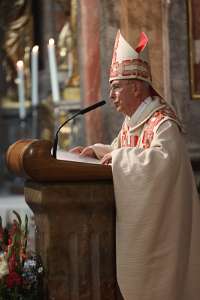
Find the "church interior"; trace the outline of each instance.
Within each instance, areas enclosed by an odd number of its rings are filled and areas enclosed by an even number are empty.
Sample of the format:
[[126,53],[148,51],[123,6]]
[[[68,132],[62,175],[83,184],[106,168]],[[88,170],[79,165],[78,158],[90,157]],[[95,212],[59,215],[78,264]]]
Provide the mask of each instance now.
[[[199,73],[199,50],[198,13],[199,5],[193,0],[173,2],[169,0],[164,1],[156,0],[153,5],[137,0],[133,2],[120,0],[114,1],[69,1],[65,0],[23,1],[12,1],[1,1],[1,19],[0,23],[1,37],[0,95],[1,149],[1,172],[0,179],[2,192],[16,193],[22,187],[20,180],[12,177],[5,165],[5,153],[9,145],[20,139],[45,139],[53,141],[56,130],[65,120],[79,109],[101,100],[107,101],[107,105],[93,112],[77,118],[72,122],[63,127],[59,135],[59,144],[62,149],[68,149],[76,144],[87,145],[100,141],[109,144],[118,133],[122,119],[115,111],[109,101],[109,71],[116,32],[119,28],[130,44],[137,40],[139,34],[142,30],[148,34],[150,41],[150,54],[151,68],[154,85],[160,90],[165,99],[174,105],[179,116],[185,127],[188,149],[198,182],[200,144],[199,133],[199,102],[200,96]],[[59,88],[53,87],[52,91],[50,68],[48,54],[48,44],[50,39],[54,39],[56,52],[57,73],[56,78]],[[20,116],[20,109],[17,61],[23,61],[24,67],[24,100],[25,116]],[[34,55],[34,48],[37,44],[37,65],[36,86],[32,83],[31,60]]]
[[[6,166],[6,154],[9,146],[19,140],[42,140],[49,141],[53,144],[58,128],[81,109],[102,100],[106,100],[106,105],[84,115],[79,115],[60,129],[58,144],[59,151],[66,151],[77,145],[83,146],[98,143],[110,144],[119,132],[123,117],[117,113],[109,98],[109,72],[116,34],[119,29],[132,47],[143,30],[149,37],[149,53],[153,83],[167,101],[174,106],[179,118],[184,126],[186,143],[194,174],[198,191],[200,192],[200,30],[199,22],[200,4],[197,0],[160,0],[148,1],[136,0],[132,1],[124,0],[4,0],[0,2],[0,122],[0,211],[12,209],[17,201],[24,201],[24,190],[25,178],[16,176]],[[67,258],[72,266],[69,277],[64,270],[56,266],[56,260],[61,252],[53,247],[61,244],[60,237],[64,236],[65,216],[62,210],[65,206],[63,201],[66,190],[62,181],[60,193],[57,184],[51,191],[51,184],[47,182],[43,188],[41,183],[34,195],[32,183],[28,182],[25,187],[26,201],[36,215],[37,227],[40,234],[38,241],[33,241],[34,245],[38,243],[45,264],[52,263],[48,275],[49,299],[64,300],[70,299],[121,299],[115,290],[115,283],[110,279],[112,287],[109,298],[104,298],[94,293],[92,298],[88,295],[90,281],[83,282],[85,268],[76,280],[71,283],[71,290],[58,282],[65,282],[70,286],[69,278],[76,273],[76,264],[77,236],[68,229],[68,246],[72,255]],[[100,241],[98,236],[92,230],[90,251],[94,251]],[[106,244],[110,232],[106,229],[109,216],[107,212],[102,230],[106,232],[103,238]],[[94,282],[93,289],[98,290],[100,284],[95,269],[91,269]],[[86,242],[79,251],[82,259],[87,250]],[[98,261],[98,254],[94,254],[92,262],[86,262],[90,267]],[[79,183],[78,189],[82,189],[89,199],[90,193]],[[47,193],[51,203],[47,205],[42,201]],[[83,297],[79,298],[77,291],[78,279]],[[53,199],[59,195],[62,200],[53,205]],[[55,239],[55,244],[48,248],[50,238]],[[77,225],[81,224],[83,216],[79,213]],[[71,227],[75,216],[74,210],[69,223]],[[93,193],[100,191],[98,186],[91,188]],[[105,248],[103,264],[107,263]],[[51,211],[49,220],[46,215],[47,210]],[[109,186],[102,188],[112,193]],[[32,223],[35,217],[29,212]],[[105,277],[112,278],[111,274],[105,273]],[[50,253],[54,253],[54,258],[49,258]],[[53,217],[53,211],[58,211],[57,215]],[[108,208],[114,205],[108,201]],[[66,263],[62,257],[61,265]],[[41,202],[44,208],[38,208]],[[43,228],[49,228],[47,234]],[[54,267],[57,275],[54,279]],[[19,208],[23,211],[23,203]],[[105,290],[109,290],[105,283]],[[54,224],[54,229],[49,225]],[[97,263],[97,269],[101,267]],[[58,229],[60,234],[56,235]]]

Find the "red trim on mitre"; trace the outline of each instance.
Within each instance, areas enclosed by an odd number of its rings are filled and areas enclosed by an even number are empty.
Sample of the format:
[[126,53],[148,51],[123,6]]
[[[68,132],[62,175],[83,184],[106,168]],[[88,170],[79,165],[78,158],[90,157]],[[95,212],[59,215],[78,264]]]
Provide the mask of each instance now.
[[141,32],[140,36],[140,40],[137,47],[136,47],[135,51],[139,53],[144,50],[144,49],[146,46],[148,42],[148,38],[144,32]]
[[120,34],[120,30],[118,30],[116,37],[113,51],[112,64],[111,64],[112,66],[115,62],[116,64],[117,50],[119,42]]
[[[137,59],[135,60],[125,60],[120,63],[117,62],[111,65],[110,72],[110,79],[117,77],[122,77],[127,78],[130,76],[138,77],[142,78],[151,82],[152,80],[151,76],[151,72],[149,66],[147,62],[140,60],[142,59]],[[138,66],[143,68],[143,70],[139,70]],[[133,67],[131,68],[126,68],[128,67]]]

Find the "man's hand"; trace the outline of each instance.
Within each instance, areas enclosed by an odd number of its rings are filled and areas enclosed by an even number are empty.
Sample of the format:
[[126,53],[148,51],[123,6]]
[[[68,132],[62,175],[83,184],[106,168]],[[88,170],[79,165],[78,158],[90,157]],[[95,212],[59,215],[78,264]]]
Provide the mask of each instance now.
[[89,147],[85,147],[80,154],[80,156],[86,157],[84,156],[86,156],[94,158],[97,158],[95,153],[92,147],[88,146]]
[[110,152],[105,155],[104,156],[101,160],[101,164],[107,165],[112,163],[112,156]]
[[69,152],[77,154],[80,154],[84,148],[85,147],[80,146],[76,146],[78,147],[75,147],[69,150]]
[[95,153],[93,149],[91,149],[93,148],[89,146],[84,148],[85,147],[80,146],[76,146],[78,147],[73,148],[70,150],[68,151],[74,153],[75,153],[83,157],[87,157],[86,156],[88,157],[97,158]]

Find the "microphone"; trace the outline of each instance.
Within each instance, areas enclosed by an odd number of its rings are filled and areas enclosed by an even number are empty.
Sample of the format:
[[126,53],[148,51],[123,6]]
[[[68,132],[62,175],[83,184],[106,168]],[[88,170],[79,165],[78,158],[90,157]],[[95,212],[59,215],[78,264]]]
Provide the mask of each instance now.
[[101,100],[103,101],[100,101],[92,105],[87,107],[80,110],[76,113],[73,115],[62,124],[61,125],[56,132],[54,141],[53,146],[53,157],[56,158],[57,147],[58,141],[58,134],[61,128],[67,123],[71,120],[78,116],[78,115],[82,115],[101,106],[107,103],[105,102],[107,101]]

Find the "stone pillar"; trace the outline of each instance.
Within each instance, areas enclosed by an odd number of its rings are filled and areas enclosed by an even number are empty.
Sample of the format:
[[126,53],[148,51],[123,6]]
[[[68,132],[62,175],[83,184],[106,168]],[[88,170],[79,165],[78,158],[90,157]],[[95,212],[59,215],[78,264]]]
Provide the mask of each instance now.
[[164,83],[164,74],[165,70],[163,64],[164,47],[163,46],[163,19],[162,0],[155,0],[153,3],[151,2],[140,0],[129,1],[125,0],[121,0],[121,30],[125,37],[134,48],[137,44],[137,42],[140,32],[143,31],[148,35],[149,39],[149,52],[152,74],[153,82],[155,87],[163,94],[164,92],[163,81]]
[[[80,24],[79,24],[81,39],[80,45],[81,49],[79,51],[81,58],[81,65],[80,69],[82,81],[81,83],[82,87],[82,91],[83,103],[84,106],[90,105],[100,100],[100,37],[99,0],[82,0],[79,2],[80,16]],[[87,114],[85,118],[86,138],[86,144],[92,144],[102,139],[103,131],[102,133],[101,108]]]
[[171,90],[170,61],[170,51],[169,32],[169,16],[170,0],[162,0],[162,14],[163,38],[163,74],[164,96],[167,101],[171,103],[172,101]]
[[101,31],[100,42],[101,46],[100,50],[101,66],[101,92],[103,99],[107,100],[107,105],[103,107],[103,127],[104,131],[103,140],[104,143],[111,143],[114,138],[118,133],[120,129],[123,119],[123,115],[116,112],[114,105],[110,102],[109,97],[109,74],[113,51],[114,44],[117,31],[120,27],[120,17],[121,11],[120,0],[101,0],[100,12],[101,16],[100,33]]
[[169,29],[170,58],[170,80],[172,101],[184,125],[189,153],[191,158],[197,180],[200,190],[200,141],[199,137],[200,127],[200,100],[193,100],[190,90],[190,83],[191,77],[189,70],[190,70],[189,51],[189,37],[190,39],[188,28],[189,19],[187,2],[180,0],[175,1],[169,1],[169,21],[168,25]]

